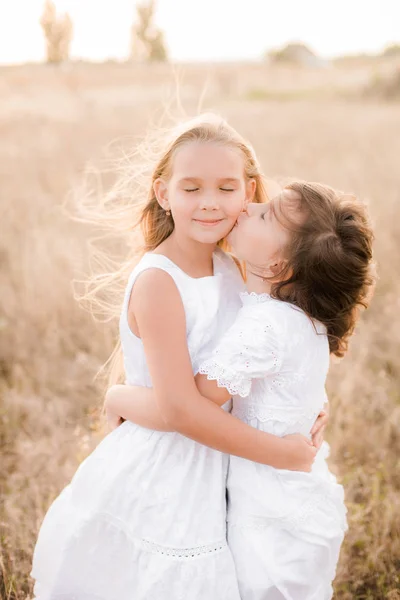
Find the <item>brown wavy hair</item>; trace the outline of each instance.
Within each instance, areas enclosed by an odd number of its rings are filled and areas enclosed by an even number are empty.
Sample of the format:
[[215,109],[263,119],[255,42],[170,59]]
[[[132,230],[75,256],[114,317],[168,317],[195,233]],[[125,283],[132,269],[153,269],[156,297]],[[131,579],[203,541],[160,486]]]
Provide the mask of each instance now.
[[290,223],[282,210],[284,222],[293,232],[289,245],[286,249],[287,262],[283,272],[279,273],[280,281],[272,284],[272,295],[281,300],[295,304],[312,318],[326,325],[329,342],[330,352],[341,358],[347,350],[349,338],[353,332],[360,307],[367,308],[375,280],[372,248],[373,233],[365,205],[354,196],[336,191],[328,186],[317,183],[295,181],[286,186],[286,189],[296,192],[299,204],[298,208],[303,217],[301,224]]

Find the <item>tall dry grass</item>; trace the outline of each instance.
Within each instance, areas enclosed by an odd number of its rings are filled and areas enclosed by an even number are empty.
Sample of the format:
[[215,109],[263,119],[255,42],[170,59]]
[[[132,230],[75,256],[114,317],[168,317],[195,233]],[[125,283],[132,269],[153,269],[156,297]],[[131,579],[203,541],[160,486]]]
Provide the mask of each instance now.
[[[70,220],[61,207],[69,190],[79,183],[86,160],[99,158],[105,145],[114,139],[143,133],[144,127],[165,94],[166,73],[157,67],[143,75],[120,66],[81,67],[59,71],[42,68],[3,70],[0,100],[0,211],[1,223],[0,258],[1,305],[0,320],[0,443],[1,447],[0,498],[0,589],[2,599],[27,599],[31,593],[29,574],[31,555],[40,523],[49,504],[69,480],[78,465],[99,440],[98,411],[102,399],[100,386],[92,377],[111,349],[117,324],[98,324],[74,302],[71,282],[87,270],[87,241],[91,230]],[[328,437],[332,447],[331,465],[345,485],[350,527],[341,555],[336,582],[336,599],[378,600],[400,598],[400,398],[399,394],[400,364],[400,279],[400,189],[398,175],[400,112],[399,105],[323,96],[291,95],[292,101],[252,100],[248,90],[260,88],[260,72],[255,72],[246,90],[225,85],[227,71],[214,72],[203,107],[216,109],[253,142],[264,168],[270,176],[293,176],[322,181],[368,198],[376,227],[376,249],[380,278],[372,306],[363,316],[345,360],[332,366],[329,382],[332,415]],[[196,70],[182,87],[182,98],[188,112],[193,112],[205,78]],[[335,69],[334,84],[352,79],[346,71],[342,78]],[[285,72],[275,75],[284,81]]]

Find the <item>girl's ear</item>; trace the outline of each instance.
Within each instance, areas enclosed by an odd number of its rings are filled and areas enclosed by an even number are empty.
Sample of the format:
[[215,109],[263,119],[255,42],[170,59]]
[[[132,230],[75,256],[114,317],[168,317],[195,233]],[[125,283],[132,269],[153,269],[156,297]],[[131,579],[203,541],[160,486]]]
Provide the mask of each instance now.
[[272,278],[277,277],[279,277],[284,271],[287,267],[288,263],[288,259],[277,259],[273,261],[273,262],[268,268],[271,274]]
[[159,178],[154,181],[153,185],[153,189],[157,200],[161,207],[165,210],[169,210],[168,193],[168,189],[167,185],[163,179]]
[[244,208],[246,208],[247,204],[253,202],[256,190],[256,180],[254,179],[249,179],[246,183],[246,192],[244,204]]

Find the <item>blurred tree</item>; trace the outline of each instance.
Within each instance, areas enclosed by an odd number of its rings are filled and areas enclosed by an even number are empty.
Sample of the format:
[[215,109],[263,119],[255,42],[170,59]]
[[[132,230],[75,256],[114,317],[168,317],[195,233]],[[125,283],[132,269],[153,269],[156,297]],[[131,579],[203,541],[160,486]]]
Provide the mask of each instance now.
[[277,50],[273,50],[267,53],[267,57],[271,62],[275,62],[295,64],[303,66],[323,66],[327,63],[320,58],[309,48],[304,43],[290,43],[282,48]]
[[70,44],[73,36],[73,25],[70,17],[68,13],[58,16],[56,6],[52,0],[46,0],[44,6],[40,22],[42,28],[46,39],[47,53],[47,62],[52,63],[59,63],[69,59]]
[[369,84],[364,88],[364,93],[369,96],[388,99],[389,100],[400,100],[400,65],[398,65],[389,73],[374,73],[371,77]]
[[135,22],[132,26],[132,34],[131,57],[133,60],[144,61],[154,61],[163,62],[167,60],[167,51],[163,32],[154,25],[153,21],[156,7],[155,0],[147,0],[137,5],[137,18]]
[[398,44],[392,44],[385,49],[382,55],[385,57],[399,57],[400,55],[400,45]]

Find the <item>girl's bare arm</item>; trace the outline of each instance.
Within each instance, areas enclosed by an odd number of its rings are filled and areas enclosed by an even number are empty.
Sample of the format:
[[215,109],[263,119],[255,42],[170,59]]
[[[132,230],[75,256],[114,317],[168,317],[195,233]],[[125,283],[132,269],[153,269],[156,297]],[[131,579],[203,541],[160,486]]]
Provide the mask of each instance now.
[[[114,385],[107,390],[105,401],[106,412],[111,415],[121,417],[122,419],[131,421],[145,428],[161,431],[172,431],[171,427],[165,421],[156,400],[153,388],[125,385]],[[219,388],[214,381],[208,381],[203,375],[198,375],[195,379],[199,392],[220,406],[230,399],[230,393],[224,388]],[[117,426],[117,420],[113,419],[114,422]]]
[[[124,385],[114,385],[107,392],[105,401],[107,410],[115,417],[117,415],[125,420],[131,421],[143,427],[160,431],[173,431],[172,426],[165,421],[156,400],[153,388]],[[206,375],[197,374],[195,378],[198,391],[203,396],[211,400],[217,405],[222,406],[230,397],[229,392],[224,388],[218,386],[216,380],[208,380]],[[321,446],[323,439],[323,433],[326,427],[329,416],[326,404],[323,410],[318,417],[311,431],[313,444],[317,449]],[[113,418],[113,422],[117,425],[118,421]]]
[[222,410],[213,402],[200,394],[196,387],[187,346],[185,315],[180,295],[171,277],[164,272],[156,269],[150,269],[142,274],[135,284],[129,309],[134,315],[144,347],[152,381],[156,401],[163,421],[169,429],[174,430],[205,445],[221,451],[280,468],[310,471],[316,451],[305,438],[282,439],[254,429]]

